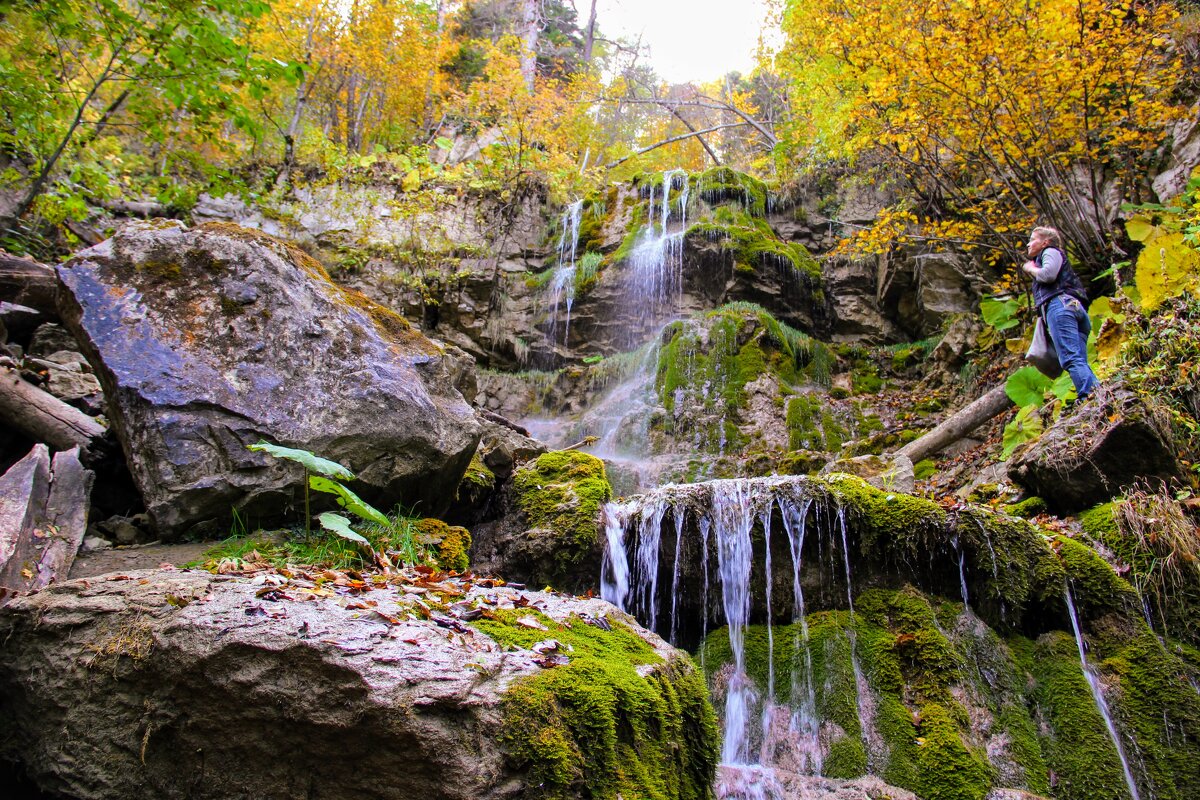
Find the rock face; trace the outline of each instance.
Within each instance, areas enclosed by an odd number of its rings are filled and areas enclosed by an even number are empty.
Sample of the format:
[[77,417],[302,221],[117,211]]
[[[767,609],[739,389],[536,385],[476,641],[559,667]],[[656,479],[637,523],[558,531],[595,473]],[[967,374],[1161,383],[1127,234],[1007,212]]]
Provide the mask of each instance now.
[[[581,784],[599,788],[608,780],[626,797],[708,798],[715,768],[715,720],[692,662],[603,601],[425,580],[421,589],[395,580],[353,588],[267,574],[256,580],[197,572],[147,571],[75,581],[17,601],[0,611],[0,710],[6,722],[0,740],[2,757],[22,760],[25,773],[44,791],[74,798],[442,798],[449,800],[531,797],[539,784],[556,796],[586,796]],[[564,687],[591,669],[600,670],[582,690],[606,693],[608,705],[569,707],[580,696]],[[450,610],[418,620],[421,605],[439,597],[460,598]],[[607,746],[572,737],[607,726],[612,738]],[[469,626],[452,616],[465,606],[490,615]],[[595,666],[607,646],[634,659]],[[631,703],[614,700],[613,676],[619,677]],[[563,752],[541,750],[555,742]]]
[[1046,430],[1041,437],[1009,462],[1008,476],[1033,494],[1045,498],[1054,509],[1068,512],[1080,510],[1110,499],[1124,487],[1139,481],[1171,480],[1180,474],[1170,419],[1165,409],[1121,388],[1110,391],[1101,388],[1098,399],[1090,400]]
[[175,222],[133,224],[60,267],[62,317],[81,343],[105,389],[109,412],[150,515],[164,537],[218,530],[233,508],[259,518],[278,513],[301,475],[245,448],[261,438],[304,449],[345,464],[358,474],[363,495],[378,504],[417,503],[432,513],[448,503],[478,441],[478,426],[471,410],[451,384],[442,350],[389,311],[330,282],[322,267],[299,250],[267,236],[226,224],[210,223],[190,230]]

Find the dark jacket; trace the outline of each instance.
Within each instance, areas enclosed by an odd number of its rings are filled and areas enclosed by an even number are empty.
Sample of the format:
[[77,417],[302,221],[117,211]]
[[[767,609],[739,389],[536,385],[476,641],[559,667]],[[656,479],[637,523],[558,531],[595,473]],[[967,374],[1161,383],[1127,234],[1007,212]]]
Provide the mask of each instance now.
[[1050,250],[1057,250],[1062,258],[1062,265],[1055,280],[1049,283],[1044,283],[1035,279],[1033,283],[1033,289],[1035,305],[1040,309],[1051,299],[1062,294],[1067,294],[1076,298],[1086,305],[1087,301],[1087,294],[1081,280],[1071,267],[1065,253],[1061,248],[1051,247],[1045,247],[1035,260],[1038,267],[1042,269],[1045,256]]

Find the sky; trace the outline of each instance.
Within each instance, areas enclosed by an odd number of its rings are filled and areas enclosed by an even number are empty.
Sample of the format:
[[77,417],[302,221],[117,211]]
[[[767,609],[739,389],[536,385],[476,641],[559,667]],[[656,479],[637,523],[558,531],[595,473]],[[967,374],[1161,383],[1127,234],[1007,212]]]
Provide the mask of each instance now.
[[[670,82],[707,82],[721,77],[730,71],[749,72],[755,62],[753,58],[765,12],[763,0],[598,0],[597,9],[598,24],[604,34],[613,38],[642,36],[642,40],[651,48],[651,62],[657,73]],[[585,1],[575,3],[580,10],[580,25],[585,24],[589,4]]]

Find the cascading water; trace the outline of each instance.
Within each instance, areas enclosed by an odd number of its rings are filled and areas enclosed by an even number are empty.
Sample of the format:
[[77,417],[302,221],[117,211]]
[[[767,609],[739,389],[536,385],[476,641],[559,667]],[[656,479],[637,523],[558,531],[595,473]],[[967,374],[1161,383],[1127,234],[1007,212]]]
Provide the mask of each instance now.
[[[546,334],[551,343],[560,343],[559,326],[562,322],[561,344],[567,345],[569,338],[572,306],[575,298],[575,282],[579,239],[582,216],[583,200],[577,200],[564,209],[560,222],[561,232],[557,247],[557,263],[548,288],[547,305],[548,309]],[[565,310],[565,319],[560,320],[560,316]]]
[[[648,219],[629,257],[625,289],[626,295],[638,312],[638,324],[628,332],[634,337],[645,335],[648,327],[656,325],[675,313],[683,286],[683,242],[687,226],[687,207],[689,200],[689,183],[685,171],[677,169],[665,172],[662,177],[662,198],[658,201],[653,185],[650,190]],[[672,233],[672,210],[678,211],[679,225]],[[673,202],[672,195],[676,182],[682,176],[681,187]]]
[[[716,590],[733,662],[723,674],[727,686],[724,698],[722,760],[728,767],[760,769],[773,766],[778,752],[793,768],[812,775],[820,774],[831,734],[823,735],[801,573],[810,512],[817,510],[802,478],[773,478],[720,480],[686,486],[666,486],[639,499],[606,507],[609,551],[604,559],[603,596],[677,642],[683,634],[680,617],[685,613],[678,588],[686,515],[691,513],[702,544],[700,560],[704,589],[702,598],[686,598],[702,619],[701,636],[708,633],[709,547],[716,555]],[[761,694],[748,674],[745,635],[751,616],[751,574],[762,564],[769,565],[774,519],[780,519],[791,557],[793,601],[792,665],[788,705],[776,705],[774,605],[767,599],[766,686]],[[842,562],[835,568],[845,576],[847,602],[853,614],[853,595],[846,519],[839,509],[828,512],[824,527],[831,536],[830,546],[820,551]],[[865,747],[871,753],[873,701],[850,633],[850,657]],[[664,619],[657,605],[659,574],[671,577],[672,595],[669,620]],[[674,528],[675,542],[664,548],[661,531],[664,525]],[[773,566],[767,566],[767,597],[774,595]],[[665,520],[667,512],[674,515],[673,525]],[[703,503],[692,495],[703,491]],[[674,558],[672,564],[660,563],[661,559]]]
[[1122,743],[1103,693],[1099,675],[1087,660],[1086,651],[1070,586],[1065,587],[1065,600],[1069,613],[1083,671],[1097,709],[1103,718],[1108,733],[1120,760],[1126,785],[1133,800],[1140,800],[1140,796]]

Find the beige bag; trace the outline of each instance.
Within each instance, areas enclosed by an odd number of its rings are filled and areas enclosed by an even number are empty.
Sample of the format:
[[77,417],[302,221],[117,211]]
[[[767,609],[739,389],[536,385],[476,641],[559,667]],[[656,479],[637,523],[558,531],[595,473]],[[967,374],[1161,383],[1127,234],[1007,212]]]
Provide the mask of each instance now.
[[1041,315],[1039,315],[1036,323],[1031,344],[1024,358],[1046,376],[1052,379],[1059,377],[1063,371],[1054,344]]

